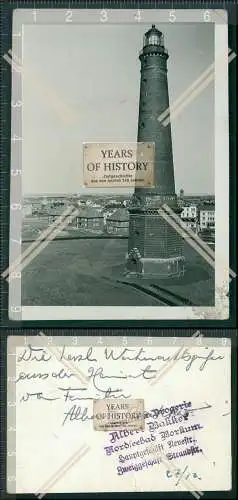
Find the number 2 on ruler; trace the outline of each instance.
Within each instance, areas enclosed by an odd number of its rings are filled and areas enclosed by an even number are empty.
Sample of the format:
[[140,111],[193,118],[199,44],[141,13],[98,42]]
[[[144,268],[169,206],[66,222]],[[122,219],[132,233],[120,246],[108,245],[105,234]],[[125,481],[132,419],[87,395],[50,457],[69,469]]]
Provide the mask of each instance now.
[[72,10],[68,10],[67,12],[66,10],[65,17],[65,22],[72,22],[72,14],[73,14]]

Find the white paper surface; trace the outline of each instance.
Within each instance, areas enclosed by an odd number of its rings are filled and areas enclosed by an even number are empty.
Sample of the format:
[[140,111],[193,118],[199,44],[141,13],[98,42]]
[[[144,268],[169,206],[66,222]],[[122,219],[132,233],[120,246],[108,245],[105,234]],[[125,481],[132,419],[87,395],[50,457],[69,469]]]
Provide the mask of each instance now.
[[[8,474],[16,474],[16,492],[37,494],[74,492],[192,491],[227,490],[231,488],[230,352],[230,346],[214,345],[190,346],[185,337],[182,345],[176,345],[171,337],[165,346],[90,346],[64,345],[55,347],[34,341],[40,337],[30,337],[31,346],[16,347],[17,337],[11,337],[8,344],[9,354],[16,348],[16,358],[9,355],[8,374],[12,374],[13,363],[16,369],[16,383],[10,382],[16,391],[16,471],[10,471],[8,462]],[[93,399],[114,399],[116,403],[126,402],[126,398],[144,399],[145,417],[145,431],[95,431],[93,427]],[[11,483],[8,490],[13,492],[15,485]],[[8,400],[12,397],[9,389]]]

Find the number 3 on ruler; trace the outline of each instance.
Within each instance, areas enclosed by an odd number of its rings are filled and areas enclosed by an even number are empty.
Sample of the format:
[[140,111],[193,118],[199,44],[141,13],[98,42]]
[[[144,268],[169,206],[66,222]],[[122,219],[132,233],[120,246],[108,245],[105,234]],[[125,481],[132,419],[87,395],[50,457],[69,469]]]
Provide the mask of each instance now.
[[106,10],[102,10],[100,13],[100,21],[102,22],[106,22],[108,19],[108,15]]

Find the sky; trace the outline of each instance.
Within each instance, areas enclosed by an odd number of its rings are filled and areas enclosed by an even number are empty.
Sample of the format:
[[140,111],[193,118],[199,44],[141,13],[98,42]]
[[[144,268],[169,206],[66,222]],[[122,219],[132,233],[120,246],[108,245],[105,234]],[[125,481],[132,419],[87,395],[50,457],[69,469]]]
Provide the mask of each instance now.
[[[87,192],[83,185],[83,153],[82,146],[83,142],[136,142],[137,136],[140,78],[140,63],[138,56],[143,44],[143,35],[152,25],[139,23],[131,25],[94,25],[25,25],[23,43],[23,113],[22,117],[23,149],[22,163],[23,167],[23,195]],[[172,136],[176,191],[183,187],[185,194],[214,194],[214,87],[212,82],[179,115],[172,123]],[[156,25],[164,34],[165,45],[169,52],[168,67],[168,78],[170,105],[214,61],[214,29],[212,24],[206,23]],[[66,107],[73,112],[73,121],[70,123],[64,110]],[[114,188],[111,192],[120,194],[123,190]],[[24,72],[24,67],[31,70]]]

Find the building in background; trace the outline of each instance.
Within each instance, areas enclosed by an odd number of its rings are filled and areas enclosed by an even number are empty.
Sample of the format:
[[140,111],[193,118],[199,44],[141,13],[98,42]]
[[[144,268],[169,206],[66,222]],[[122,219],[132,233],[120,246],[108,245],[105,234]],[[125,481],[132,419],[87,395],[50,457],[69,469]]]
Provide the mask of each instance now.
[[104,219],[103,214],[99,210],[89,207],[80,210],[79,215],[76,216],[76,228],[81,229],[79,228],[83,228],[87,230],[96,231],[103,231],[104,227]]
[[42,208],[42,203],[41,199],[36,199],[32,201],[32,215],[37,215],[41,212],[43,207]]
[[116,210],[111,214],[111,215],[106,218],[106,230],[107,234],[111,235],[124,236],[128,236],[129,224],[129,214],[127,209],[125,208],[121,208]]
[[197,231],[198,227],[198,218],[197,220],[198,214],[198,210],[196,205],[187,205],[182,207],[182,211],[180,215],[182,217],[181,218],[186,226],[187,227]]
[[181,218],[184,219],[196,219],[197,215],[197,206],[195,205],[187,205],[182,207]]
[[199,222],[200,230],[202,231],[206,229],[215,230],[215,205],[211,204],[205,204],[207,205],[200,206],[199,213]]
[[[78,207],[78,213],[74,218],[70,215],[64,218],[64,221],[68,220],[67,229],[79,229],[95,231],[102,231],[104,227],[104,219],[103,215],[100,211],[90,207],[83,207],[85,208]],[[52,224],[61,216],[65,209],[65,207],[58,207],[49,211],[48,216],[48,223]]]

